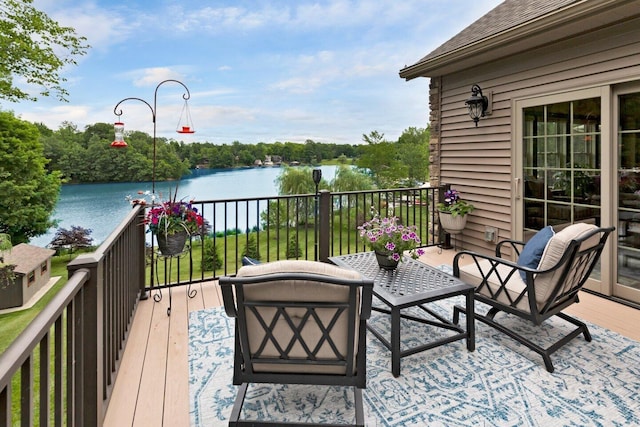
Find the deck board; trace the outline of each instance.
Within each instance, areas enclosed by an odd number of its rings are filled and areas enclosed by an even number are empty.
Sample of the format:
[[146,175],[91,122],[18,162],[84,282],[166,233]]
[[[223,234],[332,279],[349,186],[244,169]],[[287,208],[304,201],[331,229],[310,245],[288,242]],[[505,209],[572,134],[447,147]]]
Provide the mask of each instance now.
[[[222,298],[216,281],[195,284],[191,287],[198,292],[194,298],[187,298],[187,287],[175,288],[172,292],[172,316],[167,316],[168,297],[167,290],[163,290],[163,300],[157,304],[152,298],[139,303],[104,423],[104,427],[139,426],[188,426],[189,419],[188,366],[188,312],[221,306]],[[583,292],[580,303],[572,305],[565,312],[640,341],[640,311],[616,302]],[[421,260],[432,265],[450,264],[455,251],[431,248]]]
[[142,369],[145,361],[144,356],[151,328],[151,323],[153,311],[153,301],[149,299],[139,303],[134,318],[120,366],[119,372],[109,404],[111,410],[107,410],[104,426],[130,426],[134,417]]
[[[164,294],[162,300],[154,304],[151,328],[145,354],[143,367],[135,413],[132,425],[141,427],[158,426],[163,426],[163,413],[167,402],[165,393],[170,319],[167,315],[168,299]],[[172,406],[178,402],[171,402]]]
[[174,296],[170,318],[169,339],[167,359],[167,366],[165,388],[165,401],[174,403],[164,407],[163,426],[189,426],[189,401],[183,397],[189,395],[188,337],[188,308],[186,300],[187,296],[186,292],[174,292]]

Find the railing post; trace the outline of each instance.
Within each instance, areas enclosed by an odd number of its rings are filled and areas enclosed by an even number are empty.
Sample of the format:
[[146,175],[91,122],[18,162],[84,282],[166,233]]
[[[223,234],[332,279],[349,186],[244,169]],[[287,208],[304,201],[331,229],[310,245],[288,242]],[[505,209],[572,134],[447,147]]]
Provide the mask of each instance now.
[[76,344],[73,349],[74,371],[74,377],[67,380],[75,382],[75,396],[67,397],[74,400],[73,404],[75,424],[81,426],[102,426],[105,412],[103,394],[103,371],[104,367],[102,346],[104,341],[103,336],[103,264],[96,253],[80,255],[69,263],[67,267],[69,278],[78,270],[84,269],[89,271],[89,281],[78,294],[73,311],[75,317],[73,321],[75,331],[81,335],[74,337]]
[[[440,247],[443,249],[452,249],[453,247],[451,244],[451,235],[445,231],[441,224],[439,220],[440,215],[438,213],[439,229],[439,237]],[[439,186],[438,197],[438,203],[444,203],[444,196],[445,192],[451,188],[451,184],[443,184]]]
[[320,197],[318,218],[319,224],[318,236],[319,250],[319,261],[327,262],[330,255],[330,240],[331,232],[330,228],[331,206],[331,193],[327,190],[321,190],[319,193]]

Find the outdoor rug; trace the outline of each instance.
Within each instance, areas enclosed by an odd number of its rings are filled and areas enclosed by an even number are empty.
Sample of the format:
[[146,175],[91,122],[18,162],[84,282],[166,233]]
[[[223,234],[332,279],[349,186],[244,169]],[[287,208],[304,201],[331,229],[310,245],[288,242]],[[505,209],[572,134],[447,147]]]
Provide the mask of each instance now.
[[[464,339],[401,359],[401,376],[395,379],[390,372],[390,353],[371,333],[367,336],[367,387],[363,392],[367,426],[616,426],[640,425],[640,343],[600,327],[589,324],[594,341],[587,343],[581,335],[552,356],[556,372],[548,373],[541,358],[513,340],[476,321],[476,350],[468,353]],[[226,426],[237,390],[232,384],[233,346],[233,323],[220,307],[191,313],[189,320],[190,417],[192,426]],[[349,423],[353,421],[353,392],[343,387],[263,385],[251,385],[244,406],[244,416],[264,420]],[[543,345],[571,326],[560,319],[553,319],[536,328],[519,319],[502,314],[497,317],[512,324],[512,328],[535,337]],[[406,321],[402,326],[403,346],[427,341],[444,332]],[[451,319],[452,304],[463,300],[451,299],[428,305]],[[389,332],[386,315],[374,312],[370,322],[381,330]],[[479,313],[487,308],[476,303]]]

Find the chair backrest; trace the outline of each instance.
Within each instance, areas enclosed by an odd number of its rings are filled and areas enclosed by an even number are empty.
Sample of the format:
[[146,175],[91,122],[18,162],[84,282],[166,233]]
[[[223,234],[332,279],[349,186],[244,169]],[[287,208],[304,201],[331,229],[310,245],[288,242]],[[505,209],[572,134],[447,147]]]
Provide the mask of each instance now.
[[234,365],[234,383],[255,382],[332,384],[357,385],[364,388],[366,380],[366,320],[370,317],[373,281],[362,278],[359,273],[329,264],[303,260],[285,260],[241,267],[236,277],[220,277],[226,314],[236,318],[236,357]]
[[608,237],[615,228],[599,228],[595,225],[583,223],[576,223],[556,233],[550,240],[546,247],[538,268],[541,272],[535,276],[535,297],[538,309],[542,313],[574,298],[577,293],[586,282],[597,263]]

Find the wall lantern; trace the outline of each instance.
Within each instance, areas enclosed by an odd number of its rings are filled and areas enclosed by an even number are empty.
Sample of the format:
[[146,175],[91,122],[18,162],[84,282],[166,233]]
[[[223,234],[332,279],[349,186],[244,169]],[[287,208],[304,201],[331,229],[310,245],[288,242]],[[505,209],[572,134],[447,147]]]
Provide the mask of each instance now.
[[471,89],[473,95],[464,102],[468,108],[469,115],[474,122],[476,127],[478,126],[478,123],[481,117],[484,117],[489,105],[489,101],[487,97],[483,95],[482,91],[479,85],[474,84]]

